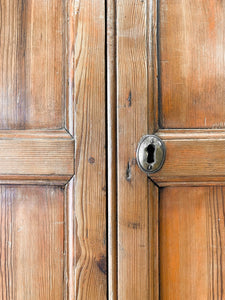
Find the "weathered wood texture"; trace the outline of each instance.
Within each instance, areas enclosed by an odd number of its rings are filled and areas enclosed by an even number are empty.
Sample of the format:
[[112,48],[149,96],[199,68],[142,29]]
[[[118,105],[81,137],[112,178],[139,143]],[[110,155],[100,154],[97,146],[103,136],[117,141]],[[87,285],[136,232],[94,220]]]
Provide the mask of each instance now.
[[105,5],[104,1],[91,1],[81,0],[76,2],[74,13],[75,15],[75,94],[76,144],[75,172],[76,176],[75,185],[76,247],[76,268],[75,272],[76,280],[76,299],[100,299],[98,300],[107,299],[107,266],[106,233],[106,172],[105,167],[106,163],[105,159],[106,155],[106,140],[105,136],[106,128],[105,115],[106,109],[105,78]]
[[64,111],[65,103],[64,96],[66,83],[65,82],[65,50],[66,40],[65,35],[66,15],[65,2],[60,0],[34,1],[11,1],[3,0],[1,3],[1,18],[0,22],[1,28],[0,71],[0,129],[48,128],[62,128],[64,124]]
[[[162,169],[151,177],[158,185],[167,187],[160,189],[159,206],[159,277],[160,299],[224,299],[224,260],[223,256],[224,246],[224,185],[225,180],[224,131],[217,128],[224,128],[224,97],[225,93],[224,84],[224,26],[225,2],[221,1],[216,3],[210,0],[194,2],[195,1],[160,0],[158,4],[158,72],[159,88],[158,92],[159,108],[159,125],[160,129],[157,134],[166,142],[166,160]],[[184,184],[188,187],[177,187]]]
[[66,254],[65,261],[65,268],[64,268],[66,280],[64,281],[65,291],[64,289],[65,295],[65,300],[72,300],[76,299],[75,292],[75,275],[76,259],[75,255],[76,247],[76,235],[75,212],[75,175],[68,183],[65,187],[64,211],[65,211],[64,215],[65,225],[65,250]]
[[224,299],[224,294],[223,288],[224,286],[225,265],[224,256],[225,233],[224,226],[224,199],[225,187],[181,187],[179,188],[165,188],[160,191],[160,224],[159,228],[160,270],[160,299]]
[[225,37],[224,33],[225,1],[215,2],[211,0],[203,1],[198,1],[160,0],[159,5],[159,58],[160,98],[160,125],[165,128],[225,128],[225,104],[224,100],[225,92],[225,70],[224,49]]
[[138,169],[135,165],[135,154],[137,143],[141,136],[146,134],[148,125],[147,118],[147,99],[148,95],[147,82],[147,58],[146,29],[146,3],[143,1],[129,0],[117,0],[117,93],[118,97],[117,102],[117,120],[118,124],[117,128],[118,158],[118,299],[140,299],[147,300],[150,296],[149,255],[149,240],[148,187],[147,178]]
[[152,300],[159,299],[159,288],[160,290],[159,283],[159,250],[158,252],[159,246],[159,227],[158,229],[159,221],[159,189],[154,183],[149,180],[148,192],[149,200],[148,214],[149,216],[149,250],[148,248],[149,254],[149,271],[148,269],[149,275],[149,296],[148,300]]
[[74,218],[74,177],[64,192],[61,187],[53,187],[49,185],[64,185],[74,175],[74,101],[74,1],[51,0],[43,1],[6,1],[1,1],[0,36],[1,47],[0,52],[0,184],[9,184],[11,187],[5,185],[0,187],[0,215],[1,223],[0,250],[1,254],[0,261],[1,274],[0,279],[0,291],[1,299],[75,299],[74,268],[74,239],[75,235]]
[[64,280],[63,276],[64,262],[64,240],[63,189],[56,187],[50,187],[44,186],[40,187],[12,186],[0,186],[0,222],[1,226],[0,233],[0,297],[2,300],[45,299],[63,300],[63,292]]
[[[64,216],[65,220],[65,243],[66,259],[65,276],[66,280],[64,282],[65,289],[64,290],[65,294],[65,299],[70,300],[76,299],[76,286],[75,277],[76,257],[75,253],[76,249],[76,231],[75,208],[75,177],[74,175],[65,187],[65,194],[64,205],[65,212]],[[67,0],[65,6],[67,10],[67,26],[65,27],[66,31],[66,51],[67,56],[66,73],[66,78],[68,78],[67,87],[65,93],[66,108],[65,113],[65,127],[70,134],[75,140],[75,127],[80,125],[75,123],[75,82],[74,78],[75,72],[75,18],[77,6],[76,6],[78,2],[73,0]],[[75,146],[74,148],[74,173],[75,171]]]
[[116,75],[116,1],[112,0],[108,0],[107,3],[107,75],[107,176],[108,190],[107,188],[108,216],[108,300],[117,300],[117,291],[118,293],[117,284],[117,230],[117,157],[117,98]]
[[[224,299],[224,271],[223,250],[224,246],[224,186],[225,179],[224,132],[218,128],[224,128],[224,98],[225,94],[224,81],[224,28],[225,2],[205,1],[179,0],[141,1],[117,0],[116,16],[117,56],[117,140],[118,174],[117,172],[118,199],[118,299]],[[137,142],[142,135],[154,131],[165,141],[167,151],[165,163],[161,171],[151,176],[153,183],[147,184],[146,175],[140,172],[135,165],[135,153]],[[158,204],[158,189],[154,183],[161,185]],[[188,185],[188,187],[178,187],[178,185]]]
[[8,181],[11,175],[13,180],[22,178],[33,179],[36,177],[36,179],[41,180],[47,176],[55,180],[58,176],[59,180],[65,180],[65,183],[74,175],[74,141],[69,134],[65,132],[63,136],[61,132],[53,134],[49,133],[50,139],[46,133],[34,133],[29,134],[29,131],[20,131],[17,135],[17,132],[7,131],[7,133],[0,134],[0,178],[2,179],[6,176]]
[[160,171],[150,177],[160,185],[173,181],[180,182],[184,181],[189,182],[201,181],[202,182],[222,182],[225,176],[225,151],[224,153],[225,145],[225,138],[224,133],[219,130],[207,130],[187,131],[182,133],[170,130],[167,136],[166,130],[159,132],[159,136],[164,140],[166,147],[166,159],[165,163]]

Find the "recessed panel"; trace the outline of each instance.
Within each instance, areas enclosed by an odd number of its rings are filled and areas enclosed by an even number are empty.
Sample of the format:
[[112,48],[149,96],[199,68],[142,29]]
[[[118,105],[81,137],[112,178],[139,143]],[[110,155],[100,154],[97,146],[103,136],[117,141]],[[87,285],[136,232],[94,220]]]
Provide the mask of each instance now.
[[224,211],[225,187],[169,187],[160,190],[159,223],[159,247],[160,299],[171,299],[175,300],[186,299],[223,299],[223,288],[225,284],[225,259],[224,255],[225,249],[225,218]]
[[62,188],[56,187],[39,186],[34,187],[30,186],[0,186],[0,288],[0,299],[15,299],[22,300],[26,299],[39,300],[63,300],[64,272],[64,241],[63,192]]
[[159,70],[159,104],[160,126],[164,128],[225,128],[225,16],[225,1],[200,0],[200,1],[187,0],[183,1],[177,0],[160,0],[158,14],[158,48]]
[[66,15],[65,11],[66,1],[60,0],[21,1],[23,0],[14,1],[2,0],[1,4],[0,35],[0,129],[52,128],[63,128],[64,123],[65,71],[65,49],[66,41],[65,37]]

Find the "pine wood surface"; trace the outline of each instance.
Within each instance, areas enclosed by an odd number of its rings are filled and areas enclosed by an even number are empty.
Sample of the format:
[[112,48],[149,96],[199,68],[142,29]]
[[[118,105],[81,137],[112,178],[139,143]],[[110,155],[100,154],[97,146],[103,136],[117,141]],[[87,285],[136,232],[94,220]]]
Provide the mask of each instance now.
[[1,223],[0,236],[0,296],[1,300],[46,299],[62,300],[64,292],[63,280],[64,264],[64,217],[63,202],[64,194],[63,189],[59,187],[37,186],[11,186],[0,186],[0,225]]
[[119,0],[117,3],[117,17],[116,21],[117,31],[117,111],[117,153],[118,165],[117,178],[118,190],[117,194],[118,200],[118,214],[117,212],[118,223],[118,299],[128,299],[133,300],[140,299],[147,300],[150,296],[149,251],[149,236],[148,185],[147,178],[140,173],[135,165],[135,154],[137,143],[140,137],[148,131],[147,115],[148,79],[146,74],[147,66],[146,25],[146,3],[142,1]]
[[0,178],[7,176],[8,180],[12,174],[12,179],[16,179],[20,180],[21,176],[29,178],[33,176],[40,180],[44,177],[48,176],[56,179],[58,175],[59,179],[65,178],[65,183],[74,175],[74,141],[69,134],[66,134],[61,137],[61,132],[58,139],[56,134],[53,138],[50,133],[50,139],[47,134],[38,133],[31,135],[27,132],[17,134],[17,132],[6,131],[7,133],[0,134]]
[[0,242],[1,254],[0,298],[5,300],[18,299],[72,299],[75,288],[71,283],[74,277],[71,273],[74,238],[74,211],[73,206],[75,193],[66,193],[75,180],[65,189],[65,185],[74,174],[74,132],[72,128],[74,111],[73,106],[73,88],[71,84],[73,65],[71,54],[68,53],[71,46],[70,32],[72,27],[73,19],[71,14],[72,2],[56,0],[38,1],[6,1],[1,1],[0,38],[1,45],[0,100],[0,198],[1,238]]
[[[117,96],[117,149],[118,153],[117,190],[118,267],[118,299],[206,299],[223,298],[223,198],[223,188],[225,176],[224,161],[224,67],[224,28],[223,24],[224,2],[215,3],[211,1],[152,1],[117,1],[116,12],[116,39],[117,50],[116,54]],[[164,141],[167,149],[165,164],[159,172],[149,176],[149,183],[146,184],[146,175],[139,170],[134,160],[137,143],[143,134],[158,134]]]
[[[3,299],[31,299],[108,300],[203,299],[223,299],[223,241],[224,237],[223,216],[225,144],[224,125],[224,1],[188,1],[168,0],[153,1],[119,0],[115,1],[85,0],[10,1],[2,0],[1,5],[0,114],[0,214],[2,237],[0,241],[0,285]],[[142,135],[155,133],[164,140],[167,150],[165,164],[159,172],[149,177],[138,169],[135,159],[137,144]]]
[[75,2],[74,12],[75,18],[74,35],[75,33],[75,76],[75,125],[76,150],[75,163],[75,219],[76,229],[75,260],[76,264],[75,269],[75,300],[82,300],[96,299],[101,300],[107,299],[107,256],[106,207],[106,99],[105,86],[106,82],[105,67],[105,5],[104,1],[91,1],[81,0]]
[[224,284],[224,240],[225,236],[224,225],[224,187],[193,187],[165,188],[160,191],[159,245],[160,283],[160,299],[224,299],[224,294],[223,288]]
[[179,182],[185,181],[190,182],[200,181],[204,182],[220,182],[224,179],[225,169],[224,165],[225,159],[224,149],[225,145],[224,133],[219,130],[206,130],[197,131],[199,130],[186,131],[182,133],[175,130],[169,131],[167,137],[167,131],[160,131],[158,135],[164,140],[166,147],[166,160],[164,165],[160,171],[150,177],[159,185],[174,181]]
[[225,88],[224,63],[224,27],[225,5],[224,1],[216,2],[210,0],[204,1],[178,1],[162,0],[159,2],[158,17],[158,49],[159,71],[160,98],[159,102],[160,110],[160,127],[165,128],[215,128],[219,127],[224,128],[225,107],[224,100]]
[[66,82],[65,64],[66,50],[66,5],[67,1],[54,0],[40,1],[11,1],[3,0],[1,3],[1,34],[0,41],[1,45],[0,54],[0,109],[0,129],[7,129],[46,128],[62,128],[64,121],[65,100],[63,96],[65,92]]

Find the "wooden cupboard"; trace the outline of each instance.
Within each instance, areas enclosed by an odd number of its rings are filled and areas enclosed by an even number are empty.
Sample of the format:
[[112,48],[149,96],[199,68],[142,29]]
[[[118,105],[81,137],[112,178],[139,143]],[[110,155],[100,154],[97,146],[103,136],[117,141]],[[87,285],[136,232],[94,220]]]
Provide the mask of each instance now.
[[[225,229],[224,221],[225,139],[224,102],[225,54],[225,1],[161,0],[66,0],[11,1],[1,0],[0,5],[0,172],[0,295],[1,300],[22,299],[136,300],[161,299],[224,299],[224,271]],[[149,176],[140,170],[136,162],[136,150],[139,141],[144,134],[156,134],[164,141],[166,148],[166,160],[160,171]]]

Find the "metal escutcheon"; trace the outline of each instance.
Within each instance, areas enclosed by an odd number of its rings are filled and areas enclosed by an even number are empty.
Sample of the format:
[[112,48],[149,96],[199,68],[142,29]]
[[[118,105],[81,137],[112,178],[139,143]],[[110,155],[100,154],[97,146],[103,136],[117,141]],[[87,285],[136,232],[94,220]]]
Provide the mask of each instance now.
[[158,171],[162,168],[163,165],[165,160],[166,150],[164,142],[158,137],[154,135],[146,135],[141,138],[141,139],[138,145],[137,151],[136,156],[137,154],[137,162],[140,169],[144,172],[148,174],[152,174]]

